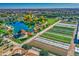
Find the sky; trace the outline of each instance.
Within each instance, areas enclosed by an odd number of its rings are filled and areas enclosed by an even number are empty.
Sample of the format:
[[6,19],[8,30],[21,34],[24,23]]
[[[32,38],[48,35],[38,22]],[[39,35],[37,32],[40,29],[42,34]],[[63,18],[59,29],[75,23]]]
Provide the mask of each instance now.
[[79,8],[79,4],[77,3],[0,3],[0,9],[3,8],[3,9],[10,8]]

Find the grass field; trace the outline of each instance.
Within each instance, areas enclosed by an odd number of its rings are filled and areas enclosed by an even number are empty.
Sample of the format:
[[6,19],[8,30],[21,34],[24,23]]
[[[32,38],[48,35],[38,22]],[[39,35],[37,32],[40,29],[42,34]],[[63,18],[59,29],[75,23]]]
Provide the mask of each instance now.
[[32,37],[32,36],[27,37],[29,38],[17,39],[12,39],[13,41],[21,44],[22,43]]
[[47,24],[51,24],[49,25],[53,24],[59,20],[55,18],[48,18],[47,22],[49,23]]

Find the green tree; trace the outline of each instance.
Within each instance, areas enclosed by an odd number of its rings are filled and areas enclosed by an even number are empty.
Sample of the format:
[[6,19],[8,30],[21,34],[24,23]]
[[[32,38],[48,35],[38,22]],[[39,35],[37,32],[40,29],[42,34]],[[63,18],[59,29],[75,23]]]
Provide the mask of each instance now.
[[4,21],[0,21],[0,24],[4,23],[2,22]]
[[21,47],[24,48],[26,50],[28,50],[32,48],[33,47],[25,44]]
[[1,37],[0,39],[0,43],[1,43],[3,39]]
[[40,52],[40,56],[48,56],[48,51],[44,50],[41,50]]

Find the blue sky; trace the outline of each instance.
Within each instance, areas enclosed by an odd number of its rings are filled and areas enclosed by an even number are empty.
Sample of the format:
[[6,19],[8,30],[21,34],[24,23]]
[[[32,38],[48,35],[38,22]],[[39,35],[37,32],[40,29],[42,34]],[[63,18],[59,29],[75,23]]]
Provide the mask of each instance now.
[[77,3],[0,3],[0,9],[3,8],[79,8],[79,4]]

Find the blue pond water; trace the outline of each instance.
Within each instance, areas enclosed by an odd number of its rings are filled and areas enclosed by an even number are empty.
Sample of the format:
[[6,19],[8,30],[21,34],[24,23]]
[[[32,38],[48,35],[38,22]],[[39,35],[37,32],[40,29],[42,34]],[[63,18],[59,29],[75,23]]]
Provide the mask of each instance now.
[[12,22],[8,24],[14,27],[13,33],[15,34],[13,36],[16,38],[20,38],[18,37],[23,36],[19,33],[21,30],[30,31],[28,32],[33,32],[34,30],[33,31],[34,25],[32,25],[32,28],[29,28],[29,26],[25,24],[23,23],[25,22],[20,22],[16,21],[18,22]]
[[29,29],[27,24],[26,26],[23,22],[13,22],[9,24],[12,25],[14,28],[13,32],[16,33],[20,32],[22,29],[26,31],[30,30]]

